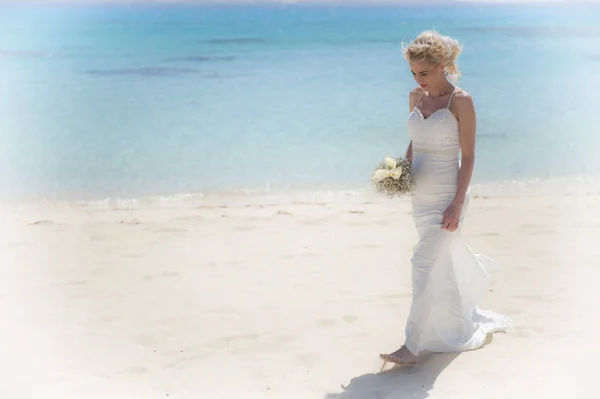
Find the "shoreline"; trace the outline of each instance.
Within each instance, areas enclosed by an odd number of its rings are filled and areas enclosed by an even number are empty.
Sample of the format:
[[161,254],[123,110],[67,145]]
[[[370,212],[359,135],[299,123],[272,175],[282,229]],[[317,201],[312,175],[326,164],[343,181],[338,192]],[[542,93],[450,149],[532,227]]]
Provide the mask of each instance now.
[[[265,187],[183,192],[136,196],[119,196],[73,197],[29,197],[0,199],[0,206],[9,207],[21,205],[39,205],[120,209],[152,207],[238,205],[268,204],[281,205],[300,203],[331,203],[361,201],[376,201],[380,200],[385,202],[402,201],[408,198],[388,199],[380,197],[369,184],[361,186],[348,186],[329,189],[321,188],[275,188]],[[510,180],[470,184],[470,191],[472,198],[488,198],[534,196],[591,195],[600,195],[600,178],[590,177],[562,177],[553,179]]]

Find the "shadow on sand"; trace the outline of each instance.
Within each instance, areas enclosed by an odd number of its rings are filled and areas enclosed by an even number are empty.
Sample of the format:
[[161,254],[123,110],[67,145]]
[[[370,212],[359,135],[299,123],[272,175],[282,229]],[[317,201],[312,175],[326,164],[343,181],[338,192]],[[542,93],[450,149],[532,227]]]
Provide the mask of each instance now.
[[342,386],[343,391],[338,393],[328,393],[324,399],[423,399],[429,397],[429,392],[432,388],[437,378],[446,367],[459,356],[459,353],[451,353],[437,354],[429,353],[422,356],[416,365],[408,366],[396,366],[380,373],[366,374],[353,378],[348,386]]

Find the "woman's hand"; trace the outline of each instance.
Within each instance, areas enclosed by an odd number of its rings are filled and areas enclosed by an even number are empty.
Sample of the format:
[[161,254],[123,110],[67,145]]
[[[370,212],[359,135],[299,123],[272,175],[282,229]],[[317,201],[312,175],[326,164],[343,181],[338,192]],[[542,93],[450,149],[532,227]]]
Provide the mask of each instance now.
[[409,144],[405,153],[405,157],[411,164],[413,160],[412,139]]
[[454,201],[450,205],[443,214],[442,221],[442,228],[450,231],[454,231],[458,228],[459,220],[461,214],[462,208],[462,203]]

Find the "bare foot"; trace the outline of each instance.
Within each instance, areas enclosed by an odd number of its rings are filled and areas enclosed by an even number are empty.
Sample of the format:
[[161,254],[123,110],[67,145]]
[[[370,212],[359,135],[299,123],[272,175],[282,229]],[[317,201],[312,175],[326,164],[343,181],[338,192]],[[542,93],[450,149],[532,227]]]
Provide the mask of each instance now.
[[397,364],[415,364],[417,360],[417,356],[411,352],[403,345],[401,348],[394,352],[389,354],[380,354],[380,358],[387,362],[391,362]]

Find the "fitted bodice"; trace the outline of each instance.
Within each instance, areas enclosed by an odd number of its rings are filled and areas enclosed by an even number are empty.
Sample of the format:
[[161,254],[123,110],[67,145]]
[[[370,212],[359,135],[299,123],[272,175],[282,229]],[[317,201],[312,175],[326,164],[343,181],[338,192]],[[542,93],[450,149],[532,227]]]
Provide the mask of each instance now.
[[459,138],[458,122],[456,118],[449,108],[442,108],[436,111],[427,118],[424,118],[420,110],[416,106],[409,116],[407,123],[409,137],[412,141],[413,153],[418,154],[446,157],[457,158],[460,149]]
[[425,119],[418,106],[419,100],[408,117],[407,125],[409,137],[412,141],[413,160],[412,164],[415,177],[419,187],[416,196],[429,195],[436,201],[440,198],[440,194],[445,191],[448,196],[454,196],[459,174],[460,164],[459,158],[460,146],[458,120],[449,108],[452,97],[445,108],[438,109]]

